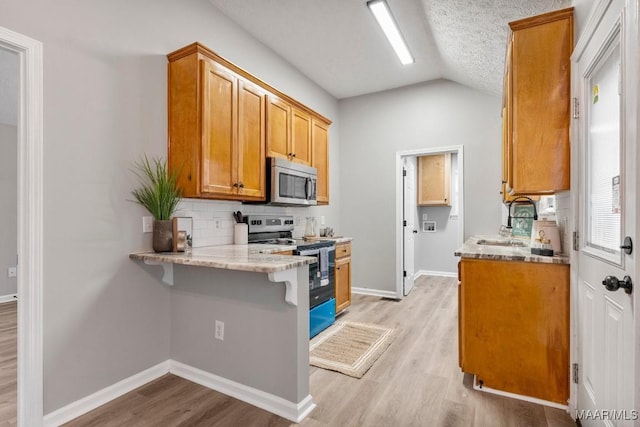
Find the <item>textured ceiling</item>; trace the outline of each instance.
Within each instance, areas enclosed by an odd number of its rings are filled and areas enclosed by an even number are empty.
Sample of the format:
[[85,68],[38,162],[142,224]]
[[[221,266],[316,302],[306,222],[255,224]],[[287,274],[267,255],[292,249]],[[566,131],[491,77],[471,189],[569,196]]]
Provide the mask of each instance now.
[[570,6],[569,0],[387,0],[416,61],[413,65],[401,66],[366,6],[366,0],[208,0],[218,9],[338,99],[409,85],[439,78],[446,78],[494,94],[501,93],[508,22],[514,20]]
[[18,55],[13,52],[0,48],[0,124],[16,125],[17,121],[17,117],[18,79]]

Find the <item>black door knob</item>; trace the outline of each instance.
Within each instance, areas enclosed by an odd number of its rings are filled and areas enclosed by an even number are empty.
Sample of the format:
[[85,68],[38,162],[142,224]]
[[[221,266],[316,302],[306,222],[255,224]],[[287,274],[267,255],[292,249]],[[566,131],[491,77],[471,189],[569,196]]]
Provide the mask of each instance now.
[[615,292],[620,288],[624,289],[627,294],[631,294],[633,287],[631,278],[628,276],[626,276],[621,280],[614,276],[608,276],[601,282],[606,288],[609,291]]

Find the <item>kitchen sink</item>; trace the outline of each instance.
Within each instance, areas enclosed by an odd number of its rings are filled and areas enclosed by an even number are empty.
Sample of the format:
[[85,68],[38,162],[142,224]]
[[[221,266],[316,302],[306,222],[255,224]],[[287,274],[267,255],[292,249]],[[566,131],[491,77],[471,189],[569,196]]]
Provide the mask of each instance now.
[[476,242],[476,244],[481,245],[499,246],[512,247],[527,247],[528,245],[526,242],[518,240],[495,240],[481,239]]

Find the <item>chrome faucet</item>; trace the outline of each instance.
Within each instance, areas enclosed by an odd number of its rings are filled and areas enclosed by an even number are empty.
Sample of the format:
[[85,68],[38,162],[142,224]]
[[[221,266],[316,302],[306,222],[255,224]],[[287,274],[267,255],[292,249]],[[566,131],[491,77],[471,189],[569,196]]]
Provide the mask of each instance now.
[[513,203],[519,200],[523,199],[533,206],[534,214],[533,219],[536,220],[538,219],[537,210],[535,202],[529,197],[525,196],[520,196],[515,198],[509,203],[508,212],[507,228],[512,228],[512,221],[511,208]]

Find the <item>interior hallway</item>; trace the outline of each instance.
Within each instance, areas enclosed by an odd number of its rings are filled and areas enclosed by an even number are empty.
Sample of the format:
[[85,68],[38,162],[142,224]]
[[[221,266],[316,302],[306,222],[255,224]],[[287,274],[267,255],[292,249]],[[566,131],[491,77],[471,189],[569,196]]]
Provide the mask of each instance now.
[[13,302],[5,303],[0,304],[0,427],[17,426],[17,301]]

